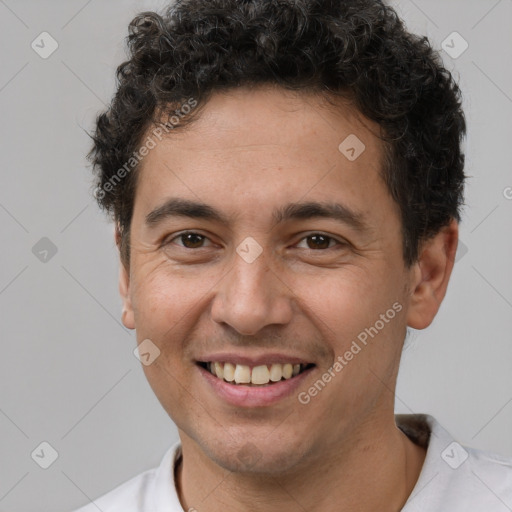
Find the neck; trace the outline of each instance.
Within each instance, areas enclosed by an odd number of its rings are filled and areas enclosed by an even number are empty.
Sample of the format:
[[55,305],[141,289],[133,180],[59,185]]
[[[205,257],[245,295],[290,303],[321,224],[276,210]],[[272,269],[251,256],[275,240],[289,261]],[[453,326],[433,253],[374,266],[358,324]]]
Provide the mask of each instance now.
[[176,476],[178,491],[184,510],[206,509],[210,512],[240,512],[248,510],[256,512],[274,512],[293,509],[328,512],[351,510],[366,512],[377,510],[388,511],[397,511],[401,510],[412,491],[420,473],[425,457],[425,450],[414,444],[397,428],[393,418],[385,424],[361,426],[336,449],[329,448],[324,454],[298,468],[281,475],[239,474],[228,471],[210,461],[194,441],[181,431],[183,461],[177,469]]

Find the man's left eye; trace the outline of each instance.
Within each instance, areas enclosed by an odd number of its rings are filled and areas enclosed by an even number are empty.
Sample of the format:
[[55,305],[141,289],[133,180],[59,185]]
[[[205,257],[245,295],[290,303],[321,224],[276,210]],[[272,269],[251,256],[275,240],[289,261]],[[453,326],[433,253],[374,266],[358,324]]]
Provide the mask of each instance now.
[[[343,245],[333,238],[329,236],[321,234],[313,234],[305,237],[300,241],[305,241],[308,246],[307,248],[313,250],[318,250],[327,249],[331,248],[336,245]],[[333,243],[331,246],[331,242]]]

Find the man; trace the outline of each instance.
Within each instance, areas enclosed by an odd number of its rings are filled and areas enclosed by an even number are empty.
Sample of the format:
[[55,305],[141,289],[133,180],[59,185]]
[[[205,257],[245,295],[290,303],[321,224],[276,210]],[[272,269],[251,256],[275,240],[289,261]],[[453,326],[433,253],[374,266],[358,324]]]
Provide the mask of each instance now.
[[504,511],[512,508],[512,462],[458,445],[433,417],[424,415],[394,416],[394,393],[406,328],[424,329],[433,321],[446,292],[456,253],[464,179],[464,158],[459,147],[466,130],[459,89],[426,39],[409,34],[393,10],[377,0],[181,0],[163,14],[143,13],[130,23],[130,59],[118,68],[119,88],[109,109],[98,117],[91,159],[98,173],[96,198],[114,219],[121,262],[120,283],[125,327],[136,330],[140,357],[150,386],[179,429],[180,442],[167,451],[159,468],[141,474],[85,507],[80,512],[265,511]]

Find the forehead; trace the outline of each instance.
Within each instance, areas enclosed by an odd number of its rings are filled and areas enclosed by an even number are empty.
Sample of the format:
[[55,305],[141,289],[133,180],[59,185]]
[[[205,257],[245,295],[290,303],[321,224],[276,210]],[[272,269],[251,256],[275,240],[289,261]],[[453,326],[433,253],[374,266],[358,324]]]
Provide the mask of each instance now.
[[[136,202],[145,212],[172,194],[191,199],[209,198],[226,208],[248,210],[251,204],[259,209],[272,198],[277,202],[289,202],[291,196],[319,200],[332,200],[334,195],[342,196],[349,204],[357,194],[362,195],[359,206],[375,202],[375,193],[382,194],[385,188],[380,176],[384,152],[379,136],[379,126],[366,119],[345,99],[336,99],[333,105],[317,94],[288,91],[280,88],[259,87],[254,89],[242,88],[214,94],[191,124],[177,128],[156,145],[143,160],[137,186]],[[239,197],[246,199],[237,203]]]
[[297,150],[309,149],[311,153],[319,153],[323,146],[330,145],[332,149],[338,149],[339,143],[350,135],[358,135],[363,140],[369,153],[381,152],[383,148],[379,139],[380,126],[362,115],[349,98],[340,96],[335,97],[324,94],[301,91],[292,91],[270,85],[261,85],[250,88],[242,87],[214,93],[205,105],[200,106],[200,112],[191,125],[180,127],[169,135],[167,142],[175,141],[180,143],[180,149],[199,150],[213,149],[227,150],[236,146],[248,151],[259,145],[279,145]]

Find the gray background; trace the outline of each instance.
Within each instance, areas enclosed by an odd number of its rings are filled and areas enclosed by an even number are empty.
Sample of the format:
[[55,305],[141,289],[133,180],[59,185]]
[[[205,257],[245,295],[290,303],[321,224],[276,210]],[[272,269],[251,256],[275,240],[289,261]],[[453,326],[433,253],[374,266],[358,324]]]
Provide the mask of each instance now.
[[[152,393],[134,354],[135,335],[120,324],[121,306],[117,288],[118,266],[112,226],[97,209],[91,197],[91,174],[84,157],[90,146],[86,132],[114,91],[114,69],[124,58],[124,41],[127,25],[137,12],[164,6],[165,1],[28,1],[0,0],[0,43],[2,58],[0,70],[1,150],[0,222],[2,237],[0,264],[1,355],[0,359],[0,512],[68,511],[95,498],[142,471],[157,465],[165,450],[177,439],[176,429]],[[404,354],[397,393],[397,412],[425,412],[433,414],[463,444],[512,456],[512,345],[511,341],[512,319],[512,199],[510,160],[512,128],[512,0],[402,0],[394,2],[411,30],[430,36],[436,48],[455,30],[469,42],[469,48],[456,60],[442,51],[445,62],[461,81],[469,127],[467,142],[467,204],[461,226],[462,246],[446,299],[433,325],[425,331],[414,332]],[[48,31],[60,46],[48,59],[42,59],[30,46],[42,31]],[[45,471],[30,455],[45,440],[58,452],[58,459]],[[43,263],[31,250],[45,236],[58,248],[56,254]]]

